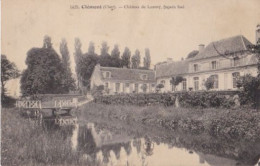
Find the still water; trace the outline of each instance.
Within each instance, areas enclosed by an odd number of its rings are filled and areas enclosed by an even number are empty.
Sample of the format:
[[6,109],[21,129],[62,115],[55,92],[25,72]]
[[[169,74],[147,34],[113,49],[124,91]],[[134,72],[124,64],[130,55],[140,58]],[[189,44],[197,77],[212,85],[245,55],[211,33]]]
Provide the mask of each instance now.
[[93,120],[88,120],[80,121],[75,125],[73,127],[69,136],[71,140],[71,145],[74,152],[82,152],[82,160],[96,161],[100,161],[102,164],[112,166],[122,165],[129,166],[183,166],[222,166],[253,165],[258,166],[260,151],[260,143],[254,142],[243,142],[236,140],[216,139],[204,133],[195,135],[190,133],[183,133],[180,131],[168,131],[164,129],[160,129],[150,126],[144,126],[136,124],[129,124],[113,120],[101,121],[97,119]]

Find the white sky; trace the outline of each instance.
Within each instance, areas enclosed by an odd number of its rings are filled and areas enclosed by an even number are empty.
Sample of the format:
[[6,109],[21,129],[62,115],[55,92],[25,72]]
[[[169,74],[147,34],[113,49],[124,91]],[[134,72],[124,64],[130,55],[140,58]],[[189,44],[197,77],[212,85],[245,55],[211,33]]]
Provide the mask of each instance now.
[[[191,0],[129,0],[18,0],[2,0],[2,39],[1,43],[2,49],[2,54],[6,54],[9,59],[17,64],[18,68],[22,70],[26,68],[25,61],[27,51],[33,47],[42,47],[43,36],[46,34],[51,36],[55,50],[59,53],[59,44],[62,38],[67,39],[72,62],[73,61],[74,43],[74,38],[79,37],[83,45],[83,52],[87,52],[88,45],[91,40],[96,44],[96,52],[99,53],[101,41],[107,41],[111,51],[114,44],[119,44],[122,53],[125,46],[128,46],[133,54],[136,48],[140,50],[143,57],[146,46],[150,49],[152,60],[152,64],[163,61],[168,57],[179,60],[193,50],[197,48],[199,44],[207,44],[212,41],[236,35],[242,34],[252,42],[255,43],[255,29],[257,24],[260,23],[260,0]],[[130,9],[126,10],[122,9],[112,10],[73,10],[69,8],[71,4],[84,5],[99,5],[97,4],[123,5],[184,5],[186,9],[170,10],[140,10]]]

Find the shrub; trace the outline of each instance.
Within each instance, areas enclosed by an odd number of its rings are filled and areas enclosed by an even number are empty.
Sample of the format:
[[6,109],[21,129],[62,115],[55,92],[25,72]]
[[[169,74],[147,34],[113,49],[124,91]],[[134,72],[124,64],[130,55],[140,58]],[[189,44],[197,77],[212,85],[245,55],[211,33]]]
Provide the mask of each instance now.
[[140,94],[142,93],[136,94],[123,94],[104,96],[96,96],[95,98],[95,102],[100,103],[110,104],[133,105],[143,106],[148,105],[157,105],[172,106],[175,104],[176,98],[177,96],[179,99],[179,103],[182,107],[191,108],[195,107],[204,108],[211,108],[209,107],[218,108],[231,108],[235,106],[234,98],[233,96],[238,92],[230,92],[227,93],[223,91],[220,92],[216,91],[202,91],[200,92],[191,92],[169,93],[160,93]]
[[257,93],[258,89],[260,86],[260,78],[258,77],[254,77],[249,74],[243,76],[239,79],[237,83],[239,88],[240,87],[241,87],[240,98],[241,104],[244,105],[252,105],[254,107],[256,106],[258,97],[257,98]]

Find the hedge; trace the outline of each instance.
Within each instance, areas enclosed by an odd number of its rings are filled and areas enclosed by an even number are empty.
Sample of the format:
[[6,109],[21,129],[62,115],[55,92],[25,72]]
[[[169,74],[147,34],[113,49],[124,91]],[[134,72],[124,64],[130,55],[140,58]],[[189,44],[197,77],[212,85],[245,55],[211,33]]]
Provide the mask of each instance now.
[[165,93],[133,94],[119,94],[115,95],[97,96],[95,97],[94,102],[99,103],[121,105],[136,105],[141,106],[154,105],[158,105],[171,106],[175,105],[176,100],[178,97],[179,104],[181,107],[185,107],[190,108],[188,107],[211,108],[231,108],[239,105],[239,96],[237,91],[201,91],[197,92],[185,92],[169,93]]

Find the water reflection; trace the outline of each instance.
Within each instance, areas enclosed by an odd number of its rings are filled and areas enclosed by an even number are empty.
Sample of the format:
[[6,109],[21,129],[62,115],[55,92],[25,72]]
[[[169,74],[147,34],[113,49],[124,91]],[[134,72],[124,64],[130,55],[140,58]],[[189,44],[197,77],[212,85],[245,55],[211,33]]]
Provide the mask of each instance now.
[[[55,128],[61,130],[66,130],[70,131],[65,133],[67,137],[71,138],[72,149],[77,153],[82,155],[82,159],[93,161],[102,161],[103,164],[112,166],[121,165],[145,165],[154,166],[161,165],[165,166],[170,165],[190,165],[205,166],[209,165],[213,166],[238,165],[257,165],[260,155],[260,143],[252,142],[240,142],[232,140],[218,140],[206,134],[197,135],[193,135],[190,133],[177,132],[173,133],[158,131],[158,133],[152,133],[146,128],[137,132],[136,136],[133,131],[127,130],[123,128],[118,129],[112,126],[96,123],[82,123],[69,126]],[[132,127],[134,131],[137,129]],[[140,135],[140,131],[142,131],[142,135]]]

